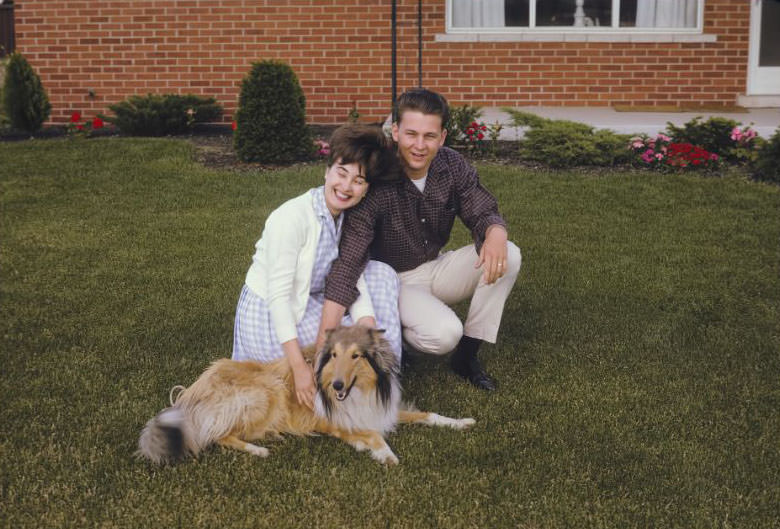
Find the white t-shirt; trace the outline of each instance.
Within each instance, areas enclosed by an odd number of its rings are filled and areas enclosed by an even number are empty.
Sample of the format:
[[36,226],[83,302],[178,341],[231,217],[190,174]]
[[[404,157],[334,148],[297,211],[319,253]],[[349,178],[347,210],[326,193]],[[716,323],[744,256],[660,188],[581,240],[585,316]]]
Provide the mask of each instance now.
[[425,176],[419,179],[414,180],[414,178],[412,181],[414,185],[418,188],[421,193],[425,192],[424,191],[425,184],[427,180],[427,173]]

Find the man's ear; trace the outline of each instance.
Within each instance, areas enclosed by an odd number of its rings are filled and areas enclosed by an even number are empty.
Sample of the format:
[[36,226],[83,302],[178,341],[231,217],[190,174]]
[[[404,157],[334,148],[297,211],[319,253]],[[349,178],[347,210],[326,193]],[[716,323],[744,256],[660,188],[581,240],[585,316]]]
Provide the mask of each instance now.
[[395,142],[398,142],[399,129],[397,121],[392,124],[392,137]]
[[444,145],[447,134],[447,130],[446,128],[442,128],[442,131],[440,141],[440,146],[442,146]]

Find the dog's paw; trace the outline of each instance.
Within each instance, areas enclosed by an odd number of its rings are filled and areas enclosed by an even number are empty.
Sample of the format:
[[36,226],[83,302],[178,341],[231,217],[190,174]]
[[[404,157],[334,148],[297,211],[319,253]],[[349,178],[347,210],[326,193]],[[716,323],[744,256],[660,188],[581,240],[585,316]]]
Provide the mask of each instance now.
[[454,423],[450,426],[455,429],[459,430],[463,430],[468,428],[472,426],[476,423],[475,419],[471,418],[464,418],[460,419],[456,419]]
[[432,412],[426,422],[431,425],[447,427],[459,430],[465,429],[473,425],[476,421],[471,418],[456,419],[439,415]]
[[271,452],[267,448],[247,443],[247,448],[249,452],[253,455],[265,458],[269,456]]
[[373,450],[371,453],[372,458],[381,463],[387,465],[397,465],[399,461],[396,455],[392,451],[389,447],[386,446],[382,448],[377,450]]

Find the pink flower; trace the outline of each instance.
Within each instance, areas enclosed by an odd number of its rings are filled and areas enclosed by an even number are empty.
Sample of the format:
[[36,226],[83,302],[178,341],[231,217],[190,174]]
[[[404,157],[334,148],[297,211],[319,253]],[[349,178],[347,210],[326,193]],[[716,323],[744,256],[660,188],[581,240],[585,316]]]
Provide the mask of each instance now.
[[671,140],[671,138],[663,134],[659,134],[656,139],[657,141],[666,142],[670,142]]
[[714,153],[712,153],[710,157],[711,160],[716,161],[719,159],[718,155]]
[[651,149],[647,149],[641,156],[641,159],[646,163],[650,163],[653,161],[655,152]]
[[640,139],[637,139],[632,142],[631,147],[634,149],[638,149],[644,147],[644,141]]
[[656,159],[660,161],[661,160],[663,159],[664,155],[661,153],[656,153],[655,156]]

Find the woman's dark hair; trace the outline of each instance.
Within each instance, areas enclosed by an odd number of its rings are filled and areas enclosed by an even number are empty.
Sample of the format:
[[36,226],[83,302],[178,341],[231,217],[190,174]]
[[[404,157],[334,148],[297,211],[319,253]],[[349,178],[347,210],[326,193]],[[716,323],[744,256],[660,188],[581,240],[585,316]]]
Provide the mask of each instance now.
[[445,129],[449,120],[449,106],[445,97],[438,93],[433,91],[421,88],[406,90],[398,99],[396,105],[395,121],[400,123],[403,113],[407,111],[418,111],[424,114],[440,116],[442,123],[442,129]]
[[401,174],[399,162],[391,141],[386,137],[380,127],[360,124],[347,124],[339,127],[332,133],[330,140],[330,152],[328,160],[328,167],[339,161],[343,164],[357,163],[364,170],[367,182],[374,183],[397,181]]

